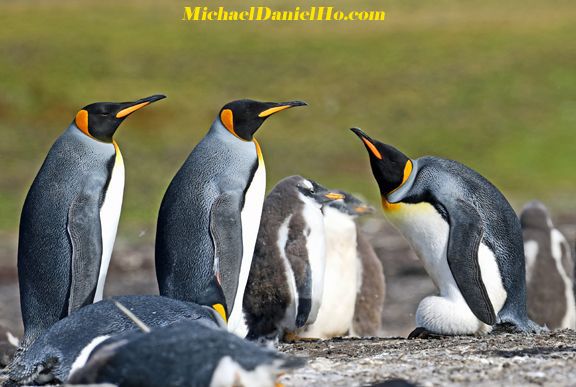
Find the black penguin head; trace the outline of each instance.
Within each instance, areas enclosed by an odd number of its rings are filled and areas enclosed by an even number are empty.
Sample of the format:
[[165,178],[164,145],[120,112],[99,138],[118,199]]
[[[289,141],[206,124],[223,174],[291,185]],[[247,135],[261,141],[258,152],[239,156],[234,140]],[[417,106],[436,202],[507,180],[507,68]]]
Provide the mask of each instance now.
[[369,154],[372,171],[375,178],[379,186],[381,194],[384,197],[401,186],[408,178],[412,170],[412,161],[404,154],[391,146],[372,139],[361,130],[357,128],[350,129],[362,140]]
[[271,102],[261,102],[248,99],[244,99],[231,102],[225,105],[221,110],[219,114],[219,118],[224,127],[235,136],[246,141],[251,141],[254,134],[266,119],[273,114],[292,107],[301,106],[307,106],[305,102],[299,101],[283,102],[279,103]]
[[337,200],[330,202],[327,206],[335,209],[343,213],[354,217],[369,214],[373,212],[374,208],[368,205],[356,197],[351,194],[344,191],[338,190],[334,192],[341,194],[345,197],[341,200]]
[[548,230],[553,228],[552,220],[548,211],[544,204],[538,201],[531,201],[525,205],[521,213],[520,218],[521,225],[523,229],[531,228],[532,229],[537,229]]
[[154,95],[137,101],[120,103],[104,102],[94,103],[86,106],[77,113],[74,123],[79,129],[87,135],[100,141],[111,143],[115,132],[119,126],[128,115],[151,103],[166,97],[163,95]]
[[345,196],[335,191],[331,191],[312,180],[300,177],[296,185],[296,189],[303,195],[313,200],[321,206],[337,200],[343,200]]

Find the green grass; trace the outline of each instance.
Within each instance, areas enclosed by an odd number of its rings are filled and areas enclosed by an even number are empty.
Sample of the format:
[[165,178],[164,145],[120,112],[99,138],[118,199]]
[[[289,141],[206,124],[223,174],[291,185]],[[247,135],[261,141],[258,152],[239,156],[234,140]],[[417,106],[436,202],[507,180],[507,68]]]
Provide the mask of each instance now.
[[[116,135],[126,162],[127,182],[120,234],[130,239],[144,230],[151,239],[161,197],[172,176],[211,123],[220,107],[229,100],[246,97],[268,100],[305,99],[311,106],[279,114],[265,123],[258,136],[266,158],[269,186],[288,174],[302,174],[327,185],[362,194],[371,201],[377,201],[377,192],[363,147],[348,128],[355,125],[415,157],[430,154],[459,160],[482,173],[500,187],[518,208],[527,199],[542,198],[556,211],[576,210],[575,148],[576,110],[576,51],[572,42],[576,32],[576,7],[572,1],[486,1],[481,3],[452,0],[429,2],[399,0],[354,2],[355,9],[386,9],[387,21],[380,23],[183,23],[181,2],[127,1],[74,1],[58,2],[21,1],[0,3],[0,131],[0,231],[15,232],[24,196],[53,140],[64,130],[80,107],[95,101],[131,100],[161,91],[169,97],[128,119]],[[210,4],[236,6],[240,3],[229,0]],[[351,10],[350,2],[338,1],[331,3]],[[288,7],[288,1],[267,2]],[[323,5],[304,0],[300,5]]]

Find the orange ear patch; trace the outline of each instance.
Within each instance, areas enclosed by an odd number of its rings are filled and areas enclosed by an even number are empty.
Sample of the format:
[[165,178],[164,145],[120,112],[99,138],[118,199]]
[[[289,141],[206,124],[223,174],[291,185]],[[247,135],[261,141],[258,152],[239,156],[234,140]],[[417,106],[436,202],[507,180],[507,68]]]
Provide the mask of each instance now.
[[403,179],[401,185],[405,183],[409,177],[412,171],[413,167],[411,160],[408,160],[406,163],[403,174]]
[[375,146],[368,140],[362,137],[362,140],[366,145],[375,157],[379,158],[377,159],[382,159],[382,155],[381,154]]
[[92,137],[89,132],[88,127],[88,112],[85,110],[80,110],[77,114],[75,118],[75,125],[83,132],[87,135],[91,137]]
[[220,117],[221,121],[226,128],[228,130],[233,133],[234,133],[233,117],[233,112],[229,109],[225,109],[221,112]]

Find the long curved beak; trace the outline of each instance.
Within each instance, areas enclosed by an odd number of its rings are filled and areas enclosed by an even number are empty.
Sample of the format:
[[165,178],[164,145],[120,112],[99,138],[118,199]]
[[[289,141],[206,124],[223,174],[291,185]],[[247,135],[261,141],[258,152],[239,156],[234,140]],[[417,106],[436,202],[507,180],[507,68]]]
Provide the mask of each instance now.
[[377,158],[381,160],[382,156],[380,152],[376,147],[373,140],[365,133],[362,130],[358,128],[351,128],[350,130],[358,136],[364,143],[366,147],[371,153],[373,155]]
[[136,111],[152,103],[162,99],[166,98],[166,96],[161,94],[157,94],[131,102],[126,102],[121,104],[121,110],[116,113],[116,118],[122,118],[126,117]]
[[271,103],[267,103],[270,107],[263,111],[258,114],[258,117],[262,118],[267,117],[271,115],[280,111],[299,106],[307,106],[307,103],[302,101],[289,101],[291,102]]

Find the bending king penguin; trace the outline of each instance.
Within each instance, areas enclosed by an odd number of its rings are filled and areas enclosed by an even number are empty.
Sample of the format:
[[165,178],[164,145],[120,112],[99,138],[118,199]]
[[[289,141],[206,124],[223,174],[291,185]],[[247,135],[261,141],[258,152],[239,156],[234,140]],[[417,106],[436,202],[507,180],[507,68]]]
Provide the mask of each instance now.
[[242,302],[259,226],[265,192],[265,169],[260,147],[253,135],[269,116],[286,109],[307,104],[297,101],[280,103],[245,100],[231,101],[222,108],[207,134],[193,150],[170,184],[162,201],[158,219],[156,243],[156,271],[161,295],[186,301],[213,306],[228,322],[229,331],[237,333],[243,327]]
[[486,179],[471,169],[455,161],[430,156],[412,160],[393,147],[372,139],[359,129],[353,128],[353,132],[362,140],[369,154],[372,171],[380,189],[383,207],[387,217],[411,244],[441,294],[423,298],[416,312],[417,327],[409,337],[425,337],[430,333],[449,335],[468,334],[481,334],[489,332],[495,324],[511,325],[520,331],[541,331],[540,327],[528,318],[526,304],[525,262],[521,227],[515,212],[500,191]]

